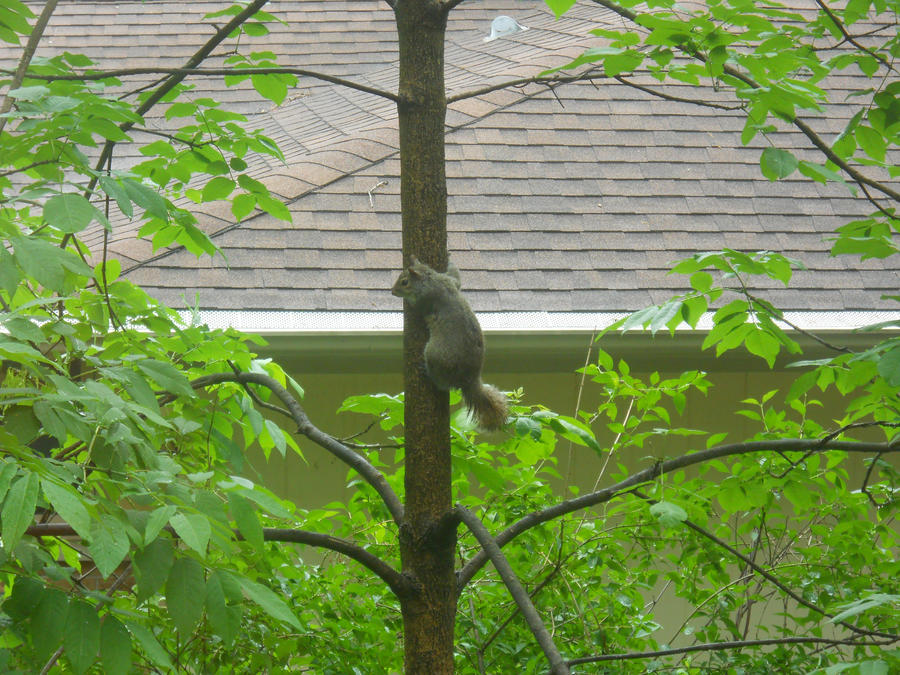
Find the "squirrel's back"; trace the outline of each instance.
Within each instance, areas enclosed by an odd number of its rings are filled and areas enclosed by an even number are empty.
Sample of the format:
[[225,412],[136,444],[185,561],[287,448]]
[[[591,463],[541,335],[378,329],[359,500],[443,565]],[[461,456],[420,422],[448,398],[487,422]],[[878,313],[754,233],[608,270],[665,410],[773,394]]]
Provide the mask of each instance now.
[[445,390],[456,388],[461,389],[466,404],[481,427],[488,429],[500,429],[506,421],[507,413],[506,397],[496,389],[482,383],[481,376],[484,354],[483,337],[477,318],[460,291],[460,279],[455,267],[450,268],[447,274],[440,273],[414,259],[411,265],[403,271],[392,288],[392,294],[405,299],[425,318],[429,329],[429,339],[423,352],[427,375],[438,388]]

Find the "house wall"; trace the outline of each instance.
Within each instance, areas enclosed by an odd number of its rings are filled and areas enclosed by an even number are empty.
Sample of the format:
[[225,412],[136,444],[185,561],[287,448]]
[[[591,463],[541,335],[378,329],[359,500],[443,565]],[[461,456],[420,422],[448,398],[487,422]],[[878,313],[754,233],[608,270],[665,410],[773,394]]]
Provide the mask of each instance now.
[[[330,434],[341,438],[364,430],[371,418],[348,412],[335,414],[344,399],[350,395],[381,392],[393,394],[402,391],[400,335],[367,335],[269,336],[270,344],[261,354],[277,359],[304,387],[306,394],[303,405],[312,422]],[[691,395],[684,416],[672,422],[685,427],[730,432],[731,439],[747,438],[758,430],[758,424],[735,413],[744,398],[759,397],[772,389],[787,390],[798,371],[787,369],[783,362],[770,371],[762,360],[735,352],[717,359],[699,351],[699,336],[655,338],[638,335],[608,340],[605,348],[616,358],[626,359],[637,377],[646,377],[651,370],[659,370],[663,378],[691,369],[707,370],[714,385],[708,396]],[[542,404],[562,414],[573,414],[580,394],[581,409],[595,409],[602,391],[575,371],[584,364],[592,337],[584,333],[559,336],[525,336],[522,340],[508,335],[488,335],[485,380],[505,390],[524,388],[523,404]],[[284,459],[275,451],[267,462],[257,453],[251,459],[251,478],[260,479],[279,494],[311,509],[346,497],[347,468],[315,444],[299,438],[304,460],[290,454]],[[582,491],[592,488],[603,461],[591,450],[562,441],[558,446],[559,473],[571,477]],[[690,438],[653,438],[641,449],[632,449],[621,460],[640,468],[646,465],[646,457],[672,456],[689,448]],[[821,397],[825,405],[819,415],[824,422],[838,416],[839,400],[834,395]],[[598,426],[595,430],[602,442],[611,442],[611,434]],[[371,433],[361,441],[374,443],[379,439]],[[392,449],[384,452],[384,461],[392,461]],[[803,357],[812,358],[822,355],[815,351]]]
[[[304,408],[315,425],[336,436],[352,435],[368,426],[369,418],[351,413],[334,414],[344,398],[352,394],[402,391],[400,336],[273,338],[265,354],[279,360],[305,388]],[[687,427],[731,432],[733,439],[750,437],[758,428],[757,423],[735,413],[742,399],[761,396],[772,389],[787,390],[798,372],[785,368],[783,363],[770,372],[762,361],[736,353],[717,360],[699,352],[699,338],[650,340],[636,336],[608,341],[607,351],[632,363],[632,374],[644,378],[655,368],[666,378],[690,369],[706,369],[714,385],[708,396],[690,395],[684,416],[672,422]],[[585,363],[591,339],[586,335],[526,337],[518,340],[510,336],[487,336],[488,358],[484,379],[505,390],[523,388],[525,404],[540,403],[560,413],[573,414],[580,396],[582,410],[595,408],[602,392],[574,371]],[[274,452],[267,463],[258,454],[252,461],[262,480],[279,494],[311,509],[349,497],[347,468],[320,448],[300,438],[305,461],[290,454],[284,459]],[[661,625],[659,636],[677,646],[690,639],[675,634],[694,607],[665,589],[665,575],[661,575],[657,587],[643,590],[646,601],[654,603],[654,619]],[[589,449],[560,442],[557,453],[559,473],[579,487],[582,493],[593,488],[604,461]],[[650,439],[643,449],[630,449],[618,460],[637,469],[648,465],[648,457],[673,456],[689,448],[689,438]],[[754,624],[782,624],[784,607],[777,602],[753,607]],[[841,407],[837,396],[820,396],[824,403],[822,420],[837,415]],[[321,561],[321,553],[304,547],[302,555],[309,562]],[[865,469],[859,461],[851,471],[851,480],[860,481]],[[674,563],[660,555],[660,570],[665,573]],[[610,433],[597,428],[602,443],[612,441]],[[565,481],[557,481],[558,494],[564,495]],[[823,355],[814,349],[806,355],[811,358]],[[390,462],[394,451],[387,450],[383,458]],[[601,478],[600,487],[611,481]]]

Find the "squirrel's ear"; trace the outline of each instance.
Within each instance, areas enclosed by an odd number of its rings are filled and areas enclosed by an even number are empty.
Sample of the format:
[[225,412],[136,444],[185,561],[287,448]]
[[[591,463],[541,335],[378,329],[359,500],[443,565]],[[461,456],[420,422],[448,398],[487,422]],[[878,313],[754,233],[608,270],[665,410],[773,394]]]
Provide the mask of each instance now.
[[452,262],[448,262],[447,268],[445,274],[455,279],[458,286],[460,281],[460,274],[458,269],[456,265]]
[[419,264],[419,261],[417,257],[415,256],[411,256],[410,260],[410,264],[413,265]]

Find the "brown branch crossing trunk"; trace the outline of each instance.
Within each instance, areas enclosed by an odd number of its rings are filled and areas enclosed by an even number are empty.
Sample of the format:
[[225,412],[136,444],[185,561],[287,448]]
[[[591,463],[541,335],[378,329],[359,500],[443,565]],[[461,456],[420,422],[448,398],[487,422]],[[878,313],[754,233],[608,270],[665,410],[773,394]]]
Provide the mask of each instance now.
[[[441,527],[452,508],[448,395],[433,388],[422,370],[422,355],[428,332],[423,320],[405,307],[404,332],[406,457],[405,462],[405,520],[400,532],[402,571],[412,583],[413,590],[400,597],[404,627],[405,672],[409,675],[443,675],[452,673],[456,595],[454,567],[455,527]],[[398,106],[401,164],[401,194],[404,264],[413,256],[439,270],[446,270],[446,189],[444,143],[445,112],[444,67],[444,46],[447,10],[436,0],[396,0],[394,6],[399,42],[399,98]]]

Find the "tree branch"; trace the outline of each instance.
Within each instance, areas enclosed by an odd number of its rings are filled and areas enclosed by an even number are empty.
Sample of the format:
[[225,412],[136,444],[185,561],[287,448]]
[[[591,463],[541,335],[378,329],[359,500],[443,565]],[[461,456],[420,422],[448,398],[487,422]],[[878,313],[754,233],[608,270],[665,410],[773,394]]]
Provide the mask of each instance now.
[[699,106],[731,111],[744,109],[742,105],[728,105],[716,103],[709,101],[703,101],[685,98],[664,93],[628,80],[620,75],[613,78],[620,83],[638,90],[660,99],[669,101],[686,103]]
[[853,640],[844,640],[813,637],[806,637],[793,636],[781,638],[731,641],[713,643],[707,643],[663,650],[618,654],[605,654],[569,660],[567,665],[577,665],[589,663],[656,658],[686,653],[708,651],[717,651],[762,646],[792,644],[819,644],[835,646],[883,646],[891,644],[896,641],[878,641],[864,642]]
[[[188,71],[195,68],[206,59],[219,44],[223,41],[238,27],[262,8],[269,0],[254,0],[214,34],[187,62],[182,71]],[[187,76],[183,73],[173,73],[134,111],[141,117],[154,106]],[[84,191],[86,197],[90,197],[107,162],[110,158],[116,142],[109,139],[104,145],[99,157],[95,166],[96,175],[90,181]],[[118,125],[122,132],[127,133],[137,122],[127,121]]]
[[[263,528],[263,539],[267,541],[304,544],[337,552],[359,563],[384,581],[398,597],[402,594],[408,592],[409,584],[403,575],[380,558],[352,542],[330,535],[297,529],[283,528]],[[72,537],[78,535],[72,527],[65,523],[45,523],[32,525],[26,530],[26,534],[35,537]],[[233,533],[236,539],[244,540],[243,535],[235,529]],[[165,530],[176,536],[177,534],[171,526],[165,526]]]
[[532,601],[494,539],[478,517],[458,503],[455,510],[459,518],[470,530],[481,545],[485,554],[491,561],[519,608],[530,630],[541,647],[551,666],[550,671],[551,675],[569,675],[570,671],[554,643],[552,637],[544,625]]
[[401,524],[404,516],[404,508],[396,494],[387,482],[383,474],[365,458],[313,425],[303,409],[293,396],[272,377],[261,373],[219,373],[200,377],[191,382],[194,389],[226,382],[233,382],[241,384],[252,383],[266,387],[282,401],[290,412],[290,416],[298,426],[299,432],[358,472],[373,488],[380,496],[397,524]]
[[442,8],[443,8],[445,12],[448,12],[464,2],[466,0],[443,0],[442,4]]
[[407,579],[402,574],[380,558],[359,546],[348,541],[337,537],[320,533],[294,529],[264,528],[263,532],[265,541],[271,541],[299,543],[331,550],[340,553],[356,561],[383,580],[398,597],[409,592],[410,585]]
[[[191,67],[173,68],[151,67],[118,69],[88,72],[70,75],[50,75],[28,74],[29,78],[46,81],[92,81],[137,75],[156,74],[179,76],[183,79],[189,76],[233,76],[267,74],[290,74],[314,78],[399,102],[399,96],[394,93],[357,83],[353,81],[310,70],[285,66],[285,67],[235,68],[197,68]],[[0,73],[10,73],[11,71],[0,69]]]
[[[833,616],[817,605],[807,600],[781,582],[777,577],[766,570],[749,557],[745,555],[709,531],[686,518],[683,522],[686,526],[725,550],[738,559],[757,574],[761,576],[799,604],[820,614],[830,620]],[[900,636],[881,632],[862,629],[846,621],[841,621],[840,624],[852,632],[871,637],[879,637],[892,640],[899,640]],[[642,500],[655,504],[657,500],[652,499],[637,489],[630,492]]]
[[843,36],[843,38],[857,49],[866,53],[882,63],[889,71],[897,72],[893,65],[881,54],[859,43],[857,39],[849,33],[843,23],[822,0],[816,0],[816,3],[819,7],[828,17]]
[[[47,1],[31,32],[16,70],[3,72],[14,75],[7,91],[20,87],[23,81],[34,54],[52,15],[58,3],[58,0],[47,0]],[[0,116],[11,110],[14,100],[7,93],[4,97],[0,110]],[[2,132],[9,118],[5,117],[0,117],[0,132]]]
[[[887,453],[900,452],[900,435],[892,441],[884,443],[873,443],[850,441],[823,441],[819,439],[780,439],[768,441],[753,441],[718,446],[657,463],[626,478],[613,486],[562,502],[550,507],[528,514],[508,527],[496,536],[496,543],[501,547],[531,528],[570,513],[607,502],[623,492],[673,471],[723,457],[769,451],[778,452],[819,452],[833,450],[855,453]],[[487,562],[487,554],[482,551],[473,556],[457,573],[458,593]]]
[[[900,203],[900,192],[862,174],[837,155],[831,149],[812,128],[796,116],[786,121],[792,124],[804,134],[812,144],[832,162],[857,182],[863,189],[868,199],[879,211],[884,212],[884,208],[878,204],[876,200],[869,195],[864,186],[869,186]],[[639,15],[609,0],[592,0],[596,3],[635,23]],[[727,64],[723,64],[723,72],[754,89],[759,89],[760,85],[748,75]],[[687,56],[706,64],[706,57],[702,54],[687,48],[683,45],[677,45],[678,49]]]
[[598,68],[591,68],[577,75],[567,76],[556,75],[552,76],[539,75],[531,77],[515,79],[450,96],[446,100],[447,105],[466,99],[479,96],[499,90],[514,87],[522,87],[529,84],[543,84],[551,88],[562,84],[595,79],[599,77],[607,78]]

